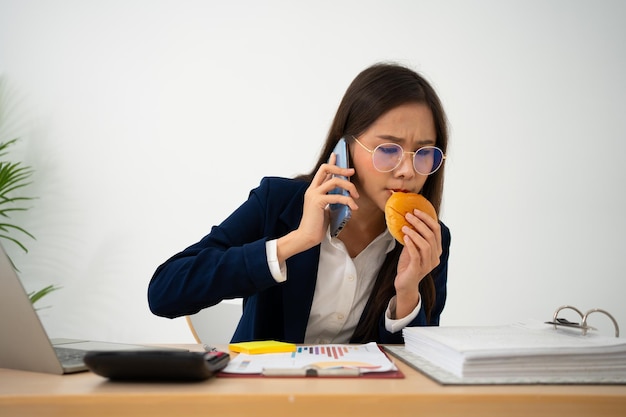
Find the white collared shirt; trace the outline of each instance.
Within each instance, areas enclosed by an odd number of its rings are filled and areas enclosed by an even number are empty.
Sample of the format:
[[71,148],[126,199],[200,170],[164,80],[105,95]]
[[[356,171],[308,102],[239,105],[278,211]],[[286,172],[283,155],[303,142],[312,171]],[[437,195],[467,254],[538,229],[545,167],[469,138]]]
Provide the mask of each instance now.
[[[395,247],[396,241],[387,230],[369,244],[355,259],[351,259],[343,242],[337,238],[331,238],[329,232],[321,243],[317,281],[304,342],[308,344],[348,343],[358,323],[367,302],[378,273],[387,253]],[[401,319],[392,319],[392,313],[396,307],[395,295],[389,302],[385,316],[385,326],[388,331],[395,333],[407,326],[418,314],[421,304],[421,300],[411,314]],[[287,279],[286,263],[278,264],[276,252],[276,239],[266,242],[268,264],[275,280],[280,283]]]

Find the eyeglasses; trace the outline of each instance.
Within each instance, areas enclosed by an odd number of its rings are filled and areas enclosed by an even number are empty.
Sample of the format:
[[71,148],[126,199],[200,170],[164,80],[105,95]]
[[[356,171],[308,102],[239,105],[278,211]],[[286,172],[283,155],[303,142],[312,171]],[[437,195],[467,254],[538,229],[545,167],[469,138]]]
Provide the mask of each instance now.
[[446,156],[440,148],[433,146],[426,146],[421,148],[414,152],[410,152],[404,151],[400,145],[395,143],[386,143],[378,145],[374,150],[369,149],[353,136],[353,139],[362,147],[371,154],[374,168],[380,172],[390,172],[397,168],[401,163],[405,154],[413,154],[413,166],[416,172],[422,175],[429,175],[437,171],[441,166]]

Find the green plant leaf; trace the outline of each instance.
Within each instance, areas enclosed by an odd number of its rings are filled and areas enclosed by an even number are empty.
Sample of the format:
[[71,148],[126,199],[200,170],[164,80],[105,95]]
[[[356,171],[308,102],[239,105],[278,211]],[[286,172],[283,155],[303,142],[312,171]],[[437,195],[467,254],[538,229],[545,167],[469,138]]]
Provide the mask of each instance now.
[[[29,209],[24,204],[34,199],[33,197],[14,195],[14,193],[31,184],[30,179],[34,172],[32,168],[28,166],[24,166],[21,162],[14,162],[0,161],[0,218],[10,219],[13,213],[25,211]],[[30,238],[35,239],[33,235],[23,228],[14,224],[6,222],[0,223],[1,238],[12,242],[26,252],[28,251],[25,245],[14,233],[17,233]],[[17,142],[18,138],[0,143],[0,157],[5,157],[8,153],[8,148]]]
[[49,285],[37,291],[30,292],[28,295],[30,300],[32,304],[34,304],[42,298],[52,292],[57,290],[61,288],[54,285]]

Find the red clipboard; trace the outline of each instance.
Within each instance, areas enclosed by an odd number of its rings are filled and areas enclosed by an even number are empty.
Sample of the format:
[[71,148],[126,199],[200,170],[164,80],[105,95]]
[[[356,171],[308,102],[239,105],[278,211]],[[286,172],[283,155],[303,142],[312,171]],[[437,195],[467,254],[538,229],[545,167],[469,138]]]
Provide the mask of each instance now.
[[[311,367],[306,367],[299,369],[293,369],[269,370],[265,373],[251,373],[247,374],[237,373],[232,373],[221,371],[215,375],[220,378],[311,378],[354,378],[377,379],[400,379],[406,376],[398,369],[390,371],[380,372],[358,372],[358,369],[350,368],[327,370],[316,369]],[[393,363],[392,359],[379,344],[378,347],[385,356]]]

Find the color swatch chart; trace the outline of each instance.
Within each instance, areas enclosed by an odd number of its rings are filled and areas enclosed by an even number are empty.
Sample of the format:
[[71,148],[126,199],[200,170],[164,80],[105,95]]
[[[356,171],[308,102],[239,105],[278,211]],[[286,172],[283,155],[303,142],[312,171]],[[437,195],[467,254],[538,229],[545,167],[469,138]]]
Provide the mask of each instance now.
[[349,355],[350,349],[359,349],[360,347],[351,346],[345,345],[313,345],[311,346],[304,346],[298,347],[296,351],[291,353],[291,357],[295,358],[300,355],[308,356],[311,357],[315,356],[319,359],[326,358],[332,358],[337,360],[344,357],[345,355]]

